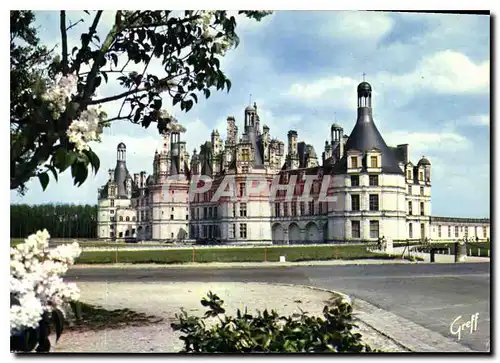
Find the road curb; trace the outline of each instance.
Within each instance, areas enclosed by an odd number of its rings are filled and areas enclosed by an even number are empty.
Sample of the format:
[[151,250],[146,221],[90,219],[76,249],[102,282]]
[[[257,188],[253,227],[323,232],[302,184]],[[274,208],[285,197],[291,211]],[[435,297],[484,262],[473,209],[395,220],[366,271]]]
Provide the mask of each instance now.
[[411,352],[430,352],[437,353],[446,352],[450,353],[455,352],[477,352],[449,338],[447,338],[438,333],[426,328],[407,319],[375,306],[365,301],[334,290],[327,289],[306,285],[275,283],[262,283],[269,285],[276,285],[300,287],[339,295],[351,302],[354,309],[353,315],[362,322],[403,348]]
[[166,269],[181,268],[194,268],[192,269],[201,268],[266,268],[289,267],[312,266],[332,266],[355,265],[370,265],[403,264],[414,264],[418,263],[406,260],[384,260],[370,259],[362,260],[346,260],[324,261],[296,262],[261,262],[239,263],[226,262],[216,263],[196,263],[174,264],[132,264],[128,263],[108,264],[77,264],[70,267],[72,269],[112,268],[137,268],[162,268]]

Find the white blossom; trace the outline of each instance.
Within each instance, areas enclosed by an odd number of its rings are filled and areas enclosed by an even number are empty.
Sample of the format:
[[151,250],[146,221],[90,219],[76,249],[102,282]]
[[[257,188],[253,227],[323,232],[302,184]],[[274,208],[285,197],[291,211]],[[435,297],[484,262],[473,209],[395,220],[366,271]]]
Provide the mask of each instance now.
[[70,245],[62,245],[49,251],[48,241],[51,235],[45,230],[29,236],[24,242],[11,249],[10,275],[10,293],[19,303],[13,302],[10,309],[10,323],[11,335],[30,327],[36,328],[44,311],[51,311],[55,306],[63,311],[68,302],[78,300],[80,296],[78,287],[73,283],[66,283],[61,276],[67,272],[68,268],[82,252],[77,242]]
[[52,111],[54,118],[57,118],[65,111],[68,100],[71,99],[71,96],[77,93],[78,76],[74,74],[69,74],[65,76],[59,75],[55,78],[53,83],[49,86],[46,93],[42,98],[49,102],[49,106]]
[[102,111],[100,106],[96,107],[92,107],[92,106],[82,112],[79,119],[72,121],[67,132],[69,141],[75,144],[75,148],[80,152],[90,149],[87,142],[96,141],[101,141],[100,137],[102,130],[100,123],[107,115]]

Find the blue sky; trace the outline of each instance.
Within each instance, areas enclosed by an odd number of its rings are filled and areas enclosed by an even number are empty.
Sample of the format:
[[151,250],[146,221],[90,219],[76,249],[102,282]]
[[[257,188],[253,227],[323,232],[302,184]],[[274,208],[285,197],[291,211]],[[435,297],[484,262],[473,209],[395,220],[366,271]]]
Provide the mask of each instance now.
[[[418,14],[341,11],[278,11],[259,23],[242,19],[237,28],[242,42],[224,58],[222,65],[234,85],[229,94],[225,92],[213,93],[207,101],[203,98],[188,114],[168,106],[188,131],[184,136],[190,152],[210,137],[212,129],[217,128],[224,140],[226,133],[226,116],[234,115],[238,124],[242,124],[243,112],[251,94],[258,107],[262,124],[267,124],[273,137],[285,140],[288,129],[296,129],[300,139],[312,144],[320,156],[331,125],[335,121],[343,126],[346,133],[350,133],[356,121],[356,87],[365,72],[374,90],[374,119],[386,142],[391,146],[408,143],[412,162],[416,163],[423,154],[432,162],[432,216],[490,217],[490,201],[490,20],[488,16],[441,14]],[[64,173],[57,184],[53,179],[44,193],[36,180],[30,183],[27,195],[23,199],[11,192],[11,203],[97,203],[97,187],[106,182],[108,169],[115,166],[117,144],[122,140],[127,146],[127,165],[131,173],[143,170],[151,173],[154,151],[162,143],[155,128],[148,130],[121,121],[105,131],[102,143],[93,145],[101,160],[101,170],[79,188],[73,186],[69,172]],[[42,40],[50,46],[60,43],[58,12],[37,12],[37,22]],[[89,25],[92,18],[80,12],[69,12],[71,21],[86,20],[69,31],[70,42],[77,43],[79,36]],[[112,13],[106,13],[98,29],[102,39],[111,27]],[[108,85],[99,91],[104,96],[119,90],[118,86]],[[109,103],[105,108],[111,116],[120,105]],[[153,64],[159,76],[162,68]]]

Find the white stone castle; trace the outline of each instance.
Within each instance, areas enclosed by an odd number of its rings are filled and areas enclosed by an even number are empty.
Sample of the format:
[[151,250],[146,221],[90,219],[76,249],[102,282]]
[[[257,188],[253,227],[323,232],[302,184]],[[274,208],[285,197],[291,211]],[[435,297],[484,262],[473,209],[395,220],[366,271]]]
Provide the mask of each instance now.
[[[212,131],[211,140],[201,145],[199,154],[195,149],[191,158],[186,150],[186,142],[180,140],[180,131],[165,132],[162,151],[155,153],[152,175],[143,171],[131,177],[126,166],[126,146],[122,142],[117,147],[117,166],[109,171],[109,181],[98,191],[98,237],[104,240],[159,241],[165,242],[196,241],[210,243],[214,242],[232,244],[295,244],[299,243],[372,242],[384,237],[394,241],[419,240],[454,240],[470,237],[480,240],[489,239],[489,219],[431,217],[431,163],[424,156],[414,165],[408,158],[408,143],[389,148],[377,129],[372,116],[372,88],[368,82],[361,82],[357,89],[357,120],[350,135],[345,135],[342,126],[333,124],[320,161],[312,146],[298,141],[297,131],[288,131],[287,153],[283,142],[271,137],[269,127],[263,125],[261,129],[257,105],[247,106],[244,112],[244,126],[241,137],[234,117],[227,117],[227,138],[223,143],[217,130]],[[260,189],[254,185],[256,179],[270,187]],[[235,198],[222,195],[229,190]],[[210,180],[211,184],[203,184],[203,180]],[[309,193],[309,199],[304,199],[304,193]]]

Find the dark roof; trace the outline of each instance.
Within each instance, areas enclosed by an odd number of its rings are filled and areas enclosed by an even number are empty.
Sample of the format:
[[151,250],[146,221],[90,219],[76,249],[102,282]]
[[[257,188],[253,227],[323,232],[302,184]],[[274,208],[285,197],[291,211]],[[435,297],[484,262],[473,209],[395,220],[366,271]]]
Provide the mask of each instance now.
[[335,173],[342,173],[347,171],[347,151],[352,150],[357,150],[364,153],[369,150],[376,148],[380,150],[382,155],[382,173],[404,174],[399,166],[395,153],[386,144],[376,126],[372,117],[372,109],[368,107],[360,107],[358,110],[358,116],[356,124],[349,137],[344,148],[344,155],[341,160],[337,163],[333,169]]
[[342,129],[342,126],[339,125],[335,123],[331,125],[331,130],[338,129]]
[[122,142],[120,142],[117,147],[117,149],[123,148],[126,149],[126,145]]
[[419,166],[422,165],[431,165],[430,161],[427,158],[423,157],[419,160],[419,161],[417,165]]
[[250,105],[246,107],[245,110],[246,111],[255,111],[255,108],[252,106]]
[[358,85],[357,90],[358,94],[361,93],[370,93],[372,92],[372,88],[370,84],[367,82],[362,82]]
[[125,181],[126,181],[127,177],[131,177],[127,169],[125,161],[117,160],[117,164],[115,168],[114,175],[114,181],[117,185],[116,194],[118,198],[125,198],[127,197]]
[[432,216],[430,216],[430,222],[438,222],[447,223],[445,222],[451,223],[453,222],[458,223],[478,223],[485,224],[483,223],[489,224],[491,219],[487,218],[472,218],[454,217]]

